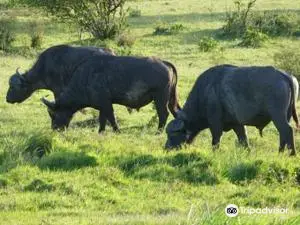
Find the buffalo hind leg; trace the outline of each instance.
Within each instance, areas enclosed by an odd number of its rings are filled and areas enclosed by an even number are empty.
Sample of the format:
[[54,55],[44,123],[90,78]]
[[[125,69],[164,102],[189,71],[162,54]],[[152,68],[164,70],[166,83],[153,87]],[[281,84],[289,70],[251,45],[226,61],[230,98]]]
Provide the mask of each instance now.
[[[101,122],[102,122],[106,123],[103,121],[107,119],[110,123],[112,127],[115,132],[120,132],[119,128],[117,124],[116,119],[115,117],[113,108],[112,103],[108,104],[107,104],[101,108],[100,125],[100,131],[101,129]],[[102,113],[104,114],[102,118]]]
[[171,96],[169,100],[168,107],[171,113],[174,117],[175,118],[177,118],[177,113],[180,109],[181,111],[181,108],[178,102],[177,96],[175,91],[173,91],[175,92],[170,94],[175,96]]
[[167,108],[168,102],[168,95],[165,93],[159,93],[155,95],[154,100],[155,105],[159,119],[158,132],[160,134],[165,126],[169,113]]
[[238,139],[239,144],[244,147],[246,148],[250,147],[249,146],[247,135],[247,132],[245,126],[241,125],[237,125],[233,127],[233,129]]
[[272,118],[274,124],[279,132],[280,140],[279,152],[283,152],[286,144],[289,150],[291,150],[290,154],[291,156],[296,155],[295,148],[293,133],[293,131],[292,127],[288,124],[287,117],[285,114],[286,113],[282,113],[278,114],[278,111],[276,116],[275,114]]

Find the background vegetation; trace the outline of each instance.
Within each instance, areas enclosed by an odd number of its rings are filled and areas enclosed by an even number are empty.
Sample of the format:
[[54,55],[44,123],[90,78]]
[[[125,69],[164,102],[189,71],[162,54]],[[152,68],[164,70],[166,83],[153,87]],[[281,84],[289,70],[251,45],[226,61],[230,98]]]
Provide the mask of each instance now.
[[[156,56],[171,61],[176,65],[179,75],[178,83],[180,102],[183,104],[197,76],[211,66],[223,63],[241,65],[277,65],[300,78],[299,61],[299,23],[300,1],[274,0],[259,0],[252,6],[242,33],[228,35],[228,30],[237,28],[233,25],[228,29],[229,21],[233,24],[239,24],[240,18],[236,13],[244,14],[248,1],[243,1],[239,12],[232,1],[216,0],[172,0],[128,1],[124,7],[130,7],[128,20],[129,31],[110,40],[94,39],[89,32],[81,32],[76,25],[62,23],[34,8],[12,7],[6,0],[0,0],[0,20],[9,25],[0,26],[0,128],[0,224],[44,225],[49,224],[111,224],[300,224],[300,173],[299,156],[292,158],[286,153],[278,155],[278,134],[272,123],[265,128],[264,137],[260,138],[257,130],[249,126],[250,151],[237,147],[234,132],[224,133],[220,149],[214,153],[211,149],[211,138],[208,131],[202,132],[193,144],[179,151],[166,153],[163,148],[166,138],[165,134],[155,135],[157,122],[149,122],[155,113],[151,105],[129,115],[125,107],[114,105],[122,134],[114,134],[110,128],[102,135],[97,135],[98,125],[95,111],[89,109],[86,114],[77,113],[69,130],[62,133],[52,132],[46,109],[39,101],[40,97],[48,95],[48,91],[40,91],[22,104],[10,105],[5,102],[8,80],[18,66],[27,71],[34,62],[39,52],[55,44],[90,45],[112,47],[118,54]],[[273,207],[288,208],[288,215],[240,215],[235,218],[227,218],[223,209],[230,203],[246,207]],[[299,152],[300,140],[299,133],[295,133],[296,145]]]

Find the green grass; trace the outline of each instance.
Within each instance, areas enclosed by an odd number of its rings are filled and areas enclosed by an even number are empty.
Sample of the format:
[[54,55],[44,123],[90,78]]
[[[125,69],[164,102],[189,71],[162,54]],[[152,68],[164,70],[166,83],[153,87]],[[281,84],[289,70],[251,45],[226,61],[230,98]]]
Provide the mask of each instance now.
[[[24,70],[29,69],[35,60],[37,52],[26,47],[30,45],[30,36],[27,32],[30,22],[37,19],[45,23],[43,49],[56,44],[79,44],[78,35],[73,27],[51,21],[41,14],[27,9],[1,9],[0,17],[14,16],[16,20],[15,31],[17,35],[13,53],[0,52],[0,190],[0,224],[26,224],[30,225],[67,224],[252,224],[300,224],[300,194],[299,190],[300,176],[299,156],[293,158],[286,153],[278,155],[278,133],[271,123],[264,131],[264,137],[260,138],[257,129],[248,127],[251,151],[236,146],[236,138],[233,132],[224,133],[219,151],[211,152],[211,137],[208,131],[202,132],[193,144],[179,151],[167,153],[163,148],[167,135],[155,135],[157,123],[148,124],[155,112],[151,105],[129,115],[124,107],[114,106],[121,130],[121,134],[114,134],[110,128],[103,134],[97,135],[98,123],[93,119],[98,113],[89,109],[85,115],[77,113],[68,131],[62,133],[52,132],[46,108],[38,100],[49,93],[43,90],[37,93],[20,105],[8,105],[5,100],[9,77],[19,67]],[[179,79],[178,83],[180,103],[183,104],[197,76],[207,68],[216,64],[229,63],[240,65],[267,65],[274,64],[273,55],[288,47],[300,48],[299,39],[286,37],[272,38],[261,48],[256,49],[235,47],[240,40],[220,40],[222,51],[200,52],[198,44],[201,38],[212,35],[223,25],[223,18],[227,9],[231,7],[231,1],[188,0],[183,2],[179,0],[155,1],[130,1],[130,6],[141,11],[141,17],[130,17],[131,33],[137,39],[130,52],[135,55],[154,55],[173,62],[178,69]],[[230,203],[246,207],[279,207],[288,208],[288,215],[241,215],[231,219],[224,214],[224,207]],[[257,2],[256,10],[289,10],[300,11],[300,1],[275,0],[266,0]],[[160,23],[181,23],[185,29],[173,35],[153,35],[154,28]],[[299,155],[300,137],[296,132],[295,137]],[[107,45],[116,46],[115,42],[111,41]],[[93,42],[85,39],[84,44]]]

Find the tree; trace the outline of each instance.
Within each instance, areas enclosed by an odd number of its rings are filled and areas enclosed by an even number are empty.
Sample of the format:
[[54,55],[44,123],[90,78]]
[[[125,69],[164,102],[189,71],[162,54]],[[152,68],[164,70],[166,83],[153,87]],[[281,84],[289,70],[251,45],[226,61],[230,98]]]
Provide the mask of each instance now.
[[76,24],[83,30],[89,32],[96,38],[102,40],[108,38],[112,38],[121,32],[127,27],[126,18],[127,11],[124,7],[126,0],[11,0],[16,4],[22,4],[27,5],[32,7],[36,7],[43,8],[47,12],[51,14],[56,17],[63,22],[72,23]]

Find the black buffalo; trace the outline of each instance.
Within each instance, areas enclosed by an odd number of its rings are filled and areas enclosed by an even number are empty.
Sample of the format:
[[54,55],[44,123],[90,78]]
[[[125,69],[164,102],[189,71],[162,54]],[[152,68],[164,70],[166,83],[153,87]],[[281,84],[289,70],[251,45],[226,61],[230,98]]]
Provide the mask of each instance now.
[[288,122],[292,115],[298,127],[299,127],[298,119],[295,106],[298,94],[298,83],[296,78],[278,70],[271,66],[261,67],[240,67],[229,65],[220,65],[209,69],[200,75],[190,93],[182,111],[179,111],[177,118],[169,123],[166,129],[168,137],[166,144],[166,148],[178,148],[183,143],[191,143],[195,136],[203,129],[209,128],[212,135],[212,145],[217,148],[223,131],[234,130],[241,144],[248,147],[248,141],[244,125],[256,126],[260,131],[272,120],[280,134],[280,144],[279,151],[283,151],[286,144],[291,151],[290,155],[295,155],[295,149],[293,131]]
[[57,45],[49,48],[41,53],[33,67],[24,74],[20,74],[18,70],[11,77],[9,81],[9,87],[6,98],[8,103],[20,103],[24,101],[34,93],[37,89],[46,89],[52,91],[56,100],[62,91],[69,83],[75,70],[90,57],[96,54],[114,55],[113,51],[105,48],[87,47],[74,47],[66,45]]
[[178,103],[176,90],[177,78],[176,68],[171,63],[155,58],[146,58],[102,55],[93,56],[93,57],[81,65],[73,74],[71,82],[65,90],[55,102],[50,102],[45,99],[42,100],[48,107],[48,111],[52,121],[52,129],[59,129],[68,127],[70,121],[74,113],[79,110],[86,107],[91,107],[100,110],[100,125],[99,132],[104,131],[105,127],[105,120],[108,119],[115,131],[119,131],[115,118],[112,104],[118,104],[137,109],[146,105],[154,100],[159,119],[159,131],[164,127],[169,113],[168,108],[175,117],[177,112],[180,108]]

